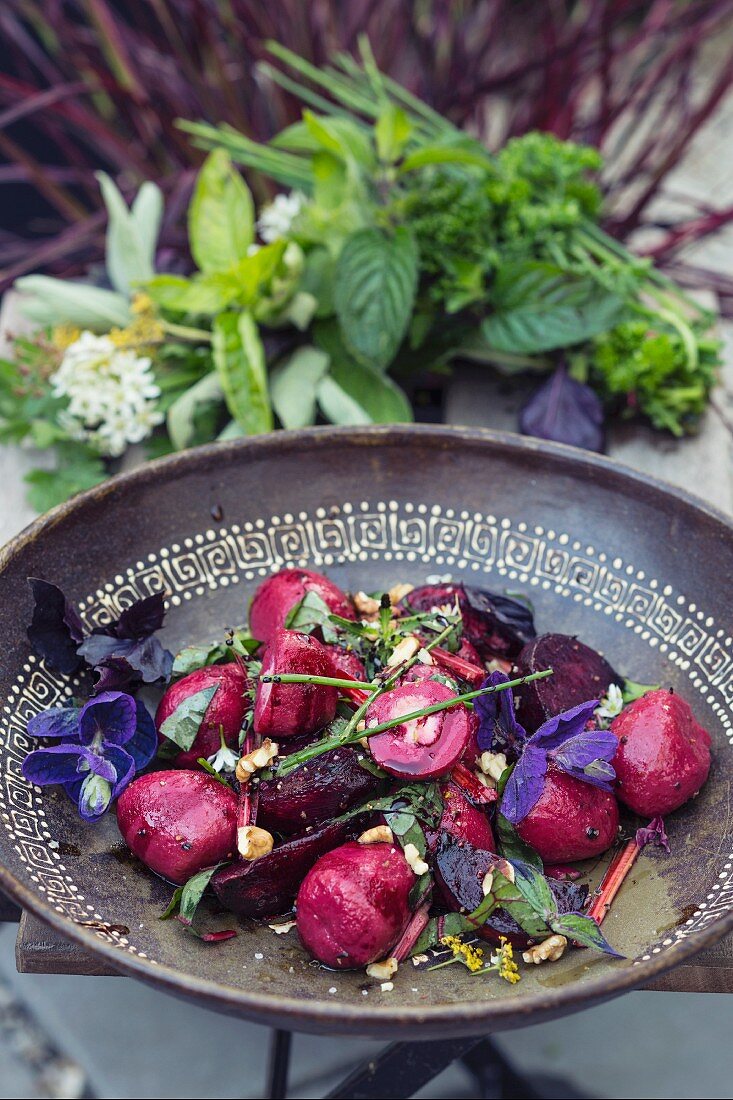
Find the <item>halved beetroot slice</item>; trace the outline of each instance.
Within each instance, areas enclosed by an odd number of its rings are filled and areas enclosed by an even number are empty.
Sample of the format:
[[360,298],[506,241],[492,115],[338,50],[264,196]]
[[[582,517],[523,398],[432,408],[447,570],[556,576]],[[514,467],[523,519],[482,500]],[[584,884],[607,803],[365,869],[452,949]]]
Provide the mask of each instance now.
[[[314,733],[329,723],[335,715],[338,697],[337,691],[334,687],[312,684],[286,684],[260,681],[257,686],[254,714],[254,727],[258,734],[276,739]],[[335,673],[327,647],[310,635],[283,629],[274,634],[263,655],[261,675],[275,675],[279,673],[298,673],[332,677]]]
[[220,903],[227,909],[242,917],[257,919],[283,914],[291,908],[302,880],[319,858],[334,848],[359,835],[365,827],[364,818],[355,817],[347,821],[331,822],[309,833],[292,838],[277,846],[268,854],[249,862],[240,860],[216,872],[211,881],[211,885]]
[[339,969],[351,969],[363,967],[386,956],[399,938],[410,917],[409,896],[415,878],[400,848],[387,843],[363,844],[347,843],[322,857],[310,871],[301,886],[297,900],[297,929],[304,947],[317,959],[327,966]]
[[[427,779],[447,773],[464,753],[472,731],[470,712],[464,705],[459,704],[453,709],[447,710],[405,723],[369,738],[369,748],[374,759],[384,770],[395,776]],[[366,716],[366,729],[456,697],[445,684],[432,680],[424,680],[417,683],[404,684],[380,695],[370,707]]]
[[317,594],[327,605],[333,613],[345,618],[354,619],[355,615],[352,603],[343,591],[325,576],[305,569],[284,569],[267,579],[258,587],[253,598],[249,615],[249,626],[253,637],[262,642],[269,642],[277,630],[283,627],[291,610],[310,592]]
[[516,661],[517,675],[523,676],[549,668],[553,668],[553,676],[521,685],[515,691],[518,702],[518,719],[528,733],[534,733],[545,720],[591,699],[601,699],[611,683],[621,684],[623,680],[600,654],[574,637],[557,633],[548,633],[536,638],[523,648]]

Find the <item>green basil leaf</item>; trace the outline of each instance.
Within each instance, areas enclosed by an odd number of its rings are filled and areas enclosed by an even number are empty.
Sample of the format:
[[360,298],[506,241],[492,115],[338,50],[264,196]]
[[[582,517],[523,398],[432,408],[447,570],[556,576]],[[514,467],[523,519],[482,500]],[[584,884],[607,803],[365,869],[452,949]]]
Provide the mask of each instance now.
[[156,276],[147,283],[145,288],[150,297],[159,307],[174,312],[188,314],[214,315],[227,307],[237,296],[239,289],[238,283],[231,273],[211,273],[207,275],[186,278],[182,276],[165,274]]
[[593,279],[586,277],[572,277],[550,264],[529,262],[507,265],[500,270],[493,286],[491,298],[494,311],[481,324],[481,335],[489,346],[499,352],[519,354],[530,354],[548,351],[581,343],[611,328],[618,319],[624,307],[623,300],[599,286]]
[[239,172],[233,167],[228,153],[221,148],[210,152],[199,173],[189,208],[188,223],[191,253],[200,270],[206,272],[226,271],[245,258],[254,238],[254,207],[250,192]]
[[361,229],[348,238],[337,262],[334,295],[336,311],[345,343],[358,360],[379,369],[384,369],[393,360],[407,329],[414,304],[418,274],[418,250],[413,237],[403,226],[390,235],[377,228]]
[[192,672],[216,663],[225,657],[227,648],[223,643],[212,643],[214,644],[199,646],[193,645],[186,647],[175,656],[172,668],[172,677],[177,678],[188,675]]
[[626,679],[623,684],[622,697],[625,706],[639,699],[649,692],[654,691],[659,689],[660,685],[656,684],[649,685],[640,683]]
[[592,918],[580,913],[567,913],[556,916],[550,923],[552,931],[563,935],[585,946],[602,952],[617,958],[624,958],[608,942],[603,935],[598,925]]
[[317,345],[329,354],[330,362],[329,373],[318,383],[317,398],[324,415],[333,423],[354,425],[376,423],[410,422],[413,418],[411,406],[405,394],[390,377],[355,360],[345,349],[337,323],[333,321],[323,321],[315,327],[314,335]]
[[285,429],[297,429],[313,424],[316,417],[316,397],[318,385],[328,369],[329,357],[325,352],[312,346],[298,348],[285,362],[279,364],[271,376],[271,394],[273,407]]
[[218,685],[213,685],[187,697],[162,724],[160,728],[160,733],[184,751],[190,750],[195,740],[209,705],[218,689]]
[[514,885],[523,897],[531,906],[536,914],[542,917],[546,924],[557,915],[557,902],[543,874],[534,867],[519,860],[510,860],[515,873]]
[[190,925],[192,922],[199,904],[210,881],[214,874],[224,863],[220,863],[214,866],[206,869],[189,878],[183,887],[180,900],[179,917],[185,924]]
[[542,874],[544,869],[541,857],[535,850],[520,837],[516,829],[503,814],[497,812],[496,821],[496,833],[501,855],[512,861],[518,860],[533,868]]
[[218,378],[230,413],[236,422],[250,435],[271,430],[274,425],[267,386],[267,373],[264,348],[255,321],[248,312],[227,312],[216,316],[213,327],[213,356]]
[[323,599],[315,592],[307,592],[303,599],[293,606],[286,617],[284,624],[284,628],[309,634],[319,628],[322,632],[324,641],[328,643],[336,641],[338,635],[330,620],[330,609]]

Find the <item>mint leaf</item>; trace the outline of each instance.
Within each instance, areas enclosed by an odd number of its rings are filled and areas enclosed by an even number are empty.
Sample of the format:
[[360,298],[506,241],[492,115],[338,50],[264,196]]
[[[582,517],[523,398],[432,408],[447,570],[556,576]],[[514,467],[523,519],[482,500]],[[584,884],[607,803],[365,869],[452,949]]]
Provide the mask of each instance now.
[[613,949],[603,935],[597,923],[591,918],[582,914],[573,912],[559,915],[551,920],[550,925],[553,932],[564,935],[582,945],[605,953],[617,958],[625,958],[614,949]]
[[541,917],[547,924],[557,913],[557,902],[543,874],[534,867],[519,860],[511,860],[515,875],[514,884],[522,896],[530,905],[536,914]]
[[274,425],[267,386],[268,382],[264,348],[255,321],[249,312],[224,312],[216,317],[213,326],[213,356],[218,379],[231,415],[248,435],[270,431]]
[[187,697],[162,724],[160,728],[160,733],[184,751],[190,750],[198,733],[208,707],[220,685],[213,685]]
[[390,236],[378,228],[360,229],[348,238],[337,262],[334,293],[336,311],[344,340],[351,351],[362,362],[382,370],[392,361],[408,327],[414,303],[418,274],[418,250],[412,235],[401,226]]
[[495,311],[481,323],[481,336],[495,351],[518,354],[532,354],[579,344],[609,329],[619,317],[623,308],[623,300],[602,288],[591,278],[569,276],[551,264],[528,262],[507,265],[500,269],[493,286],[491,300]]
[[217,149],[210,153],[198,175],[188,214],[189,237],[191,252],[200,270],[206,272],[226,271],[245,258],[254,238],[254,209],[251,195],[243,179],[233,166],[229,156],[223,149]]

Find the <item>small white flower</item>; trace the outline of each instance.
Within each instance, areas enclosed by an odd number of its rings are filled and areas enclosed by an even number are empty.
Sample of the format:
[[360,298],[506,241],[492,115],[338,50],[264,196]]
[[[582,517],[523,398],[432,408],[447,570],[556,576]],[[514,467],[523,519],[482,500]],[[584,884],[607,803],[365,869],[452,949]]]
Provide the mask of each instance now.
[[85,330],[66,350],[60,365],[50,380],[55,396],[67,399],[67,408],[58,415],[59,422],[73,438],[91,443],[101,454],[114,457],[122,454],[129,444],[143,441],[164,418],[156,403],[161,392],[155,382],[150,357],[136,355],[134,351],[117,346],[109,336],[99,336]]
[[606,695],[601,700],[601,705],[595,710],[596,717],[603,719],[611,720],[618,716],[623,708],[624,704],[622,691],[619,685],[613,683],[609,685]]
[[292,227],[294,221],[301,211],[306,200],[306,196],[300,191],[292,191],[287,194],[278,194],[271,203],[262,208],[257,223],[257,230],[260,237],[265,243],[271,243],[287,235]]
[[207,761],[214,770],[218,772],[226,771],[231,773],[235,770],[239,757],[238,753],[229,748],[223,741],[221,746],[217,752],[211,756],[207,758]]

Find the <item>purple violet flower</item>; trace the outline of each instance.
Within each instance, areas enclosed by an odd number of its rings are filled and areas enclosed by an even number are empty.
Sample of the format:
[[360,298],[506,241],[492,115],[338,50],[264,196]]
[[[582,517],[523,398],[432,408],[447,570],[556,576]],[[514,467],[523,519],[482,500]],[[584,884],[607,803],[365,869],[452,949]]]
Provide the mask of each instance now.
[[60,784],[77,804],[81,816],[88,821],[97,821],[139,771],[149,763],[156,751],[157,735],[153,720],[142,703],[122,692],[105,692],[93,698],[81,708],[53,708],[39,714],[29,721],[27,731],[28,737],[55,739],[58,743],[31,751],[23,762],[22,771],[28,781],[37,785]]
[[[520,755],[526,739],[525,729],[516,721],[513,695],[511,691],[501,691],[478,697],[474,703],[475,712],[479,718],[477,741],[480,751],[503,752],[511,759],[515,759]],[[498,670],[491,673],[481,684],[481,688],[507,683],[510,677]]]
[[522,821],[536,804],[542,794],[549,761],[568,774],[582,781],[609,791],[615,778],[615,772],[611,764],[618,747],[617,737],[609,731],[587,727],[598,705],[598,700],[591,700],[547,720],[526,743],[524,749],[509,778],[502,797],[501,812],[514,826]]
[[650,844],[664,848],[668,854],[670,851],[669,839],[666,833],[665,825],[662,817],[657,815],[649,822],[648,826],[637,829],[635,836],[636,844],[642,849]]

